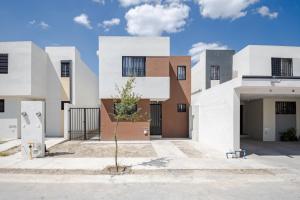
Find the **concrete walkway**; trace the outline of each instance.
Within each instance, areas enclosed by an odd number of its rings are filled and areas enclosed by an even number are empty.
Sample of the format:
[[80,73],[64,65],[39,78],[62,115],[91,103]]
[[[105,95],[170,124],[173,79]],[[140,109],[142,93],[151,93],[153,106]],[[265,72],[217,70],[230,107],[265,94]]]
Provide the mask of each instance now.
[[21,145],[21,140],[19,139],[13,139],[15,140],[10,140],[4,143],[0,144],[0,152],[7,151],[7,150],[15,147]]

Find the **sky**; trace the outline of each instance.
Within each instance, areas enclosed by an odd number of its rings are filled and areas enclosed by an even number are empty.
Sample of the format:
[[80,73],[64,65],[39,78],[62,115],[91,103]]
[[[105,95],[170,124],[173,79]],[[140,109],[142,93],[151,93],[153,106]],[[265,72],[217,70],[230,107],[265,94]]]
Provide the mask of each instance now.
[[97,57],[98,41],[98,36],[102,35],[133,36],[169,36],[171,40],[171,55],[191,55],[194,64],[199,60],[199,54],[205,49],[233,49],[237,51],[250,44],[283,45],[300,46],[300,0],[295,0],[1,0],[0,11],[0,41],[32,41],[42,48],[46,46],[75,46],[80,52],[82,59],[98,75],[99,62]]

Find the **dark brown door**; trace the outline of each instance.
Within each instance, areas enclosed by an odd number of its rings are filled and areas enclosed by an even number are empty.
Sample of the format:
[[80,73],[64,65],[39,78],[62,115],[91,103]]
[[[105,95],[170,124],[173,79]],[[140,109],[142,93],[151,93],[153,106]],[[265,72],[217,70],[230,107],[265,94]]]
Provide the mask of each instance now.
[[150,115],[151,119],[150,126],[150,135],[161,135],[162,133],[162,119],[161,104],[157,103],[150,104]]

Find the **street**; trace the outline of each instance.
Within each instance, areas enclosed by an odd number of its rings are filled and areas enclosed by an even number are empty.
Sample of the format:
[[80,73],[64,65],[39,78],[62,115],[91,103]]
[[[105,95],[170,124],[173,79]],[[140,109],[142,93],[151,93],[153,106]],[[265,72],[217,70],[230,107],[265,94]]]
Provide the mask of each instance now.
[[1,200],[20,199],[86,199],[107,199],[111,200],[120,199],[124,200],[147,199],[162,199],[173,200],[186,199],[190,200],[203,199],[250,199],[282,199],[289,200],[300,199],[299,187],[300,183],[299,179],[292,174],[279,172],[257,171],[239,173],[223,171],[205,171],[182,174],[172,173],[168,173],[153,175],[123,175],[119,176],[97,175],[47,175],[15,174],[0,174],[0,192]]

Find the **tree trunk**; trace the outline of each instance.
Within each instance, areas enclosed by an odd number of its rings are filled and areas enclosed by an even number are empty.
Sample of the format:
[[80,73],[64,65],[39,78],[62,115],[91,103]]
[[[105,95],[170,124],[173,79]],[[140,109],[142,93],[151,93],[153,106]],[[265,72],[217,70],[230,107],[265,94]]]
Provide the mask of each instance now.
[[114,132],[115,149],[115,164],[116,170],[118,173],[118,149],[117,134],[117,130],[119,121],[117,118],[117,121]]

